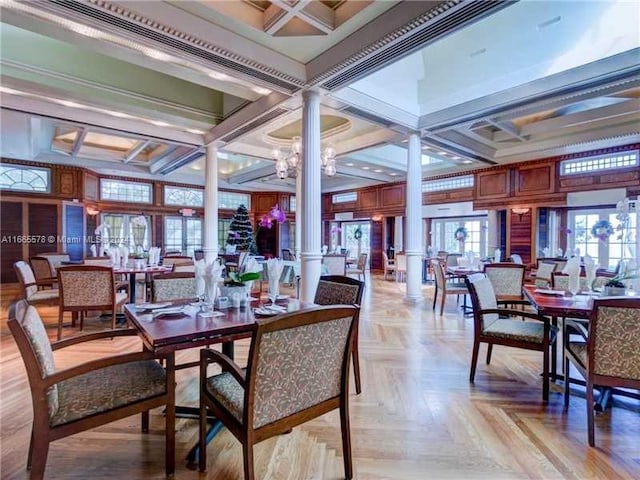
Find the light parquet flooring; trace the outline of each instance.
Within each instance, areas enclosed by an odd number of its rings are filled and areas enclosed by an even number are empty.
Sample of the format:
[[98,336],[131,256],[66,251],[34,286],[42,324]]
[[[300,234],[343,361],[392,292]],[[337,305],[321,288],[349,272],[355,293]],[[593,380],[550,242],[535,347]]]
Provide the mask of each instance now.
[[[586,439],[586,410],[584,396],[577,389],[567,413],[562,406],[561,384],[552,387],[551,401],[545,407],[541,400],[541,354],[495,346],[491,366],[484,365],[483,348],[474,386],[467,381],[473,334],[472,318],[463,316],[452,297],[448,298],[444,316],[435,315],[430,307],[434,288],[424,286],[425,301],[414,304],[404,302],[404,285],[369,275],[361,314],[360,343],[363,394],[350,396],[353,453],[355,478],[362,480],[489,479],[640,479],[640,402],[625,400],[596,418],[596,448],[589,448]],[[52,443],[47,464],[47,479],[164,479],[164,421],[161,409],[152,412],[150,434],[141,434],[139,415]],[[338,413],[334,412],[296,428],[291,433],[258,444],[254,449],[257,478],[273,480],[330,480],[344,478]],[[6,326],[7,306],[17,293],[15,287],[2,290],[1,363],[1,479],[28,479],[25,467],[32,412],[28,385],[22,361]],[[177,419],[177,479],[242,480],[241,445],[224,429],[208,447],[208,474],[201,475],[186,468],[183,458],[197,438],[197,421]],[[137,338],[95,342],[90,346],[77,346],[55,356],[58,369],[93,358],[142,348]],[[178,372],[177,403],[197,405],[197,369]],[[55,308],[40,308],[53,339],[57,316]],[[248,354],[248,340],[236,344],[236,360],[242,364]],[[178,361],[197,358],[196,350],[179,353]],[[89,321],[87,329],[108,327],[107,323]]]

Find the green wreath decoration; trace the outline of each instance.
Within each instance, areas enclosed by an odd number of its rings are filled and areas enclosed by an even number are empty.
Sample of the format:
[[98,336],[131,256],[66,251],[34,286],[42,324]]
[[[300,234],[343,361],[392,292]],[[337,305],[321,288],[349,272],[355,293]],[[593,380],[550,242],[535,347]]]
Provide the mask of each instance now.
[[468,237],[468,232],[466,228],[464,227],[459,227],[454,233],[454,238],[459,241],[464,242]]
[[607,220],[600,220],[593,225],[591,229],[591,235],[596,238],[603,242],[604,242],[614,233],[614,229],[611,223]]
[[358,227],[354,232],[353,237],[354,235],[354,239],[359,240],[362,238],[362,231],[360,227]]

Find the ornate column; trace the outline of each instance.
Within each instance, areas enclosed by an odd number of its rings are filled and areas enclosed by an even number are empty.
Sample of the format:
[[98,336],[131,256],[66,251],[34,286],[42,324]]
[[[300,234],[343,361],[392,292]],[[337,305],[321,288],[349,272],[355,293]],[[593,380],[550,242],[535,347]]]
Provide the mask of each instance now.
[[487,231],[487,256],[493,256],[495,249],[499,248],[498,226],[498,212],[495,210],[488,210]]
[[309,302],[313,301],[321,272],[321,181],[320,134],[320,100],[319,93],[315,91],[304,91],[303,96],[302,149],[301,192],[302,241],[301,246],[301,283],[300,300]]
[[302,242],[302,212],[303,208],[302,189],[302,181],[301,168],[299,168],[297,172],[296,181],[296,201],[295,224],[295,239],[294,252],[296,256],[296,259],[300,259],[301,248]]
[[217,146],[214,142],[206,146],[205,178],[204,203],[204,228],[203,249],[206,262],[209,263],[217,259],[219,249],[218,246],[218,169]]
[[406,194],[406,226],[405,249],[407,265],[406,299],[415,301],[421,298],[422,256],[421,243],[422,221],[421,217],[422,203],[422,194],[421,187],[422,179],[421,148],[420,137],[418,133],[409,134],[408,151]]

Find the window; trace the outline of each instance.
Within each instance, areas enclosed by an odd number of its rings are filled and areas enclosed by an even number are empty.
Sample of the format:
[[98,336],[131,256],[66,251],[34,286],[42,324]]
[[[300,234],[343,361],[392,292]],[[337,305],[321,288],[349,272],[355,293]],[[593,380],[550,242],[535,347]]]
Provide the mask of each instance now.
[[567,175],[588,173],[598,171],[631,167],[638,166],[638,151],[625,152],[600,156],[568,160],[561,162],[561,175]]
[[[615,269],[622,258],[632,258],[637,236],[637,218],[635,214],[630,214],[628,229],[625,238],[621,238],[621,233],[617,228],[621,223],[616,219],[617,213],[613,208],[603,210],[578,210],[569,212],[569,228],[572,232],[567,235],[567,244],[569,251],[573,253],[579,247],[581,256],[587,254],[594,258],[602,268]],[[606,241],[601,241],[591,235],[591,229],[595,223],[602,220],[606,220],[610,222],[615,231]],[[623,247],[626,251],[623,256]]]
[[357,201],[357,192],[348,192],[346,193],[334,194],[332,197],[332,202],[335,203],[342,203],[353,202]]
[[250,210],[250,202],[251,198],[250,194],[246,194],[242,193],[234,192],[219,191],[218,196],[218,208],[223,209],[231,209],[235,210],[241,205],[245,205]]
[[50,192],[50,169],[46,168],[32,167],[17,165],[2,164],[0,167],[0,189],[8,190],[46,193]]
[[180,251],[185,255],[193,257],[195,249],[201,248],[202,244],[202,218],[167,216],[165,219],[164,246],[166,251]]
[[293,213],[294,212],[296,212],[297,205],[297,201],[296,196],[290,196],[289,211]]
[[[477,217],[475,218],[461,218],[433,219],[432,224],[431,239],[430,244],[435,252],[441,250],[453,253],[458,252],[465,253],[471,251],[481,257],[487,256],[487,221],[486,217]],[[463,243],[455,239],[455,233],[461,226],[467,229],[467,238]],[[460,251],[464,246],[464,252]]]
[[112,246],[126,246],[132,253],[140,245],[144,250],[148,250],[151,245],[151,218],[145,215],[146,223],[146,228],[141,228],[133,223],[132,219],[141,215],[115,214],[101,214],[101,221],[103,225],[107,225],[109,227],[103,230],[102,236],[106,243]]
[[152,191],[151,184],[107,179],[101,179],[101,199],[123,202],[142,203],[151,203],[152,199]]
[[[343,222],[341,226],[342,230],[342,248],[346,248],[349,252],[349,258],[357,258],[359,253],[370,253],[370,233],[371,229],[370,222]],[[362,235],[359,242],[355,237],[355,232],[359,227]]]
[[232,219],[218,219],[218,244],[220,253],[225,251],[225,246],[227,243],[227,239]]
[[466,176],[462,176],[437,180],[426,181],[422,183],[422,192],[431,192],[463,188],[474,187],[474,175],[468,175]]
[[202,207],[204,204],[204,191],[200,189],[193,189],[189,188],[165,186],[164,189],[164,201],[165,205],[171,205],[195,207]]

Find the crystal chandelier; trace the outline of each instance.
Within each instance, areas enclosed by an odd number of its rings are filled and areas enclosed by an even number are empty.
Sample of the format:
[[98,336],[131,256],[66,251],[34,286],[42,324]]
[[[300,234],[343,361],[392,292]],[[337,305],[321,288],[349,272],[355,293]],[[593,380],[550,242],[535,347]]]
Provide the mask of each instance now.
[[[301,137],[297,136],[292,138],[292,143],[289,152],[282,152],[280,148],[276,148],[272,151],[272,155],[276,163],[275,165],[278,178],[282,179],[287,178],[290,174],[290,169],[293,175],[301,162],[300,154],[301,152]],[[327,176],[334,176],[336,173],[335,157],[336,153],[335,149],[332,145],[328,145],[322,150],[321,159],[324,172]]]

